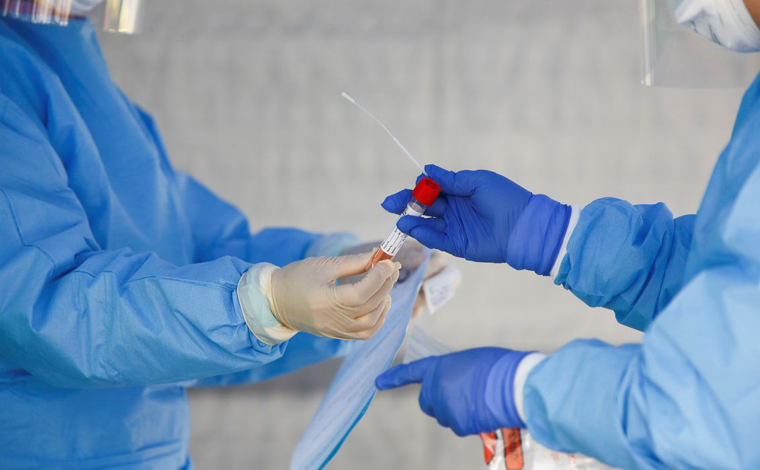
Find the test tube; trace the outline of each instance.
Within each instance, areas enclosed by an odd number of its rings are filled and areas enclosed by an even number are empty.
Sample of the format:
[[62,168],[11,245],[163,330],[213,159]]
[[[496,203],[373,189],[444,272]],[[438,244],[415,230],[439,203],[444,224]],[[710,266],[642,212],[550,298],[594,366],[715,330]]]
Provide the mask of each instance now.
[[[420,179],[412,193],[412,197],[400,217],[407,215],[418,217],[423,215],[426,209],[434,203],[441,191],[440,187],[435,181],[428,177],[424,177]],[[374,266],[381,261],[392,259],[398,252],[406,240],[408,236],[394,226],[393,230],[389,233],[375,253],[370,263],[370,268]]]

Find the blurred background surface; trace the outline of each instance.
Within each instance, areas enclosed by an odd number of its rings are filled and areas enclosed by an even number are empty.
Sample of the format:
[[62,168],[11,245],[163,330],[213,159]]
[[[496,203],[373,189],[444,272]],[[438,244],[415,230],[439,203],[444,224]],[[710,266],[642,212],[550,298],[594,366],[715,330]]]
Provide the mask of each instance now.
[[[188,171],[244,210],[254,228],[293,225],[316,231],[353,231],[365,240],[381,239],[396,220],[378,206],[386,195],[413,184],[417,172],[376,124],[338,96],[345,90],[381,118],[419,159],[454,169],[487,168],[504,174],[531,190],[579,206],[606,195],[641,203],[666,201],[676,215],[695,212],[717,156],[728,139],[742,90],[696,90],[645,88],[639,85],[639,41],[637,1],[605,0],[488,0],[471,2],[444,0],[289,0],[164,0],[145,3],[142,34],[133,37],[103,35],[103,48],[115,79],[127,94],[156,117],[175,167]],[[456,260],[465,277],[458,296],[438,314],[421,318],[425,328],[455,349],[485,345],[553,351],[574,338],[596,337],[615,344],[640,340],[639,334],[616,324],[612,312],[589,308],[548,279],[496,265],[476,265]],[[326,364],[268,383],[237,388],[190,391],[193,429],[191,452],[198,469],[286,469],[291,453],[331,379],[335,364]],[[482,468],[478,438],[457,439],[419,411],[414,386],[379,395],[330,466],[335,469]]]

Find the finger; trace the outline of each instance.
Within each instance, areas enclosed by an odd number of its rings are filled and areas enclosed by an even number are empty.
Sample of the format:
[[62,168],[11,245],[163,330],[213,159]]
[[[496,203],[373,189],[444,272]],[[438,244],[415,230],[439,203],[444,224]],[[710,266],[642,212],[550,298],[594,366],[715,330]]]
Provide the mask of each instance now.
[[373,310],[356,318],[347,328],[347,331],[354,333],[358,333],[373,328],[382,314],[384,309],[387,307],[389,298],[384,301],[386,302],[379,305]]
[[328,264],[330,271],[330,275],[331,279],[337,279],[352,276],[366,272],[373,254],[372,252],[361,253],[341,256],[329,259],[330,263]]
[[434,410],[430,402],[427,400],[424,388],[420,391],[418,401],[420,408],[426,416],[432,417],[437,419],[434,413]]
[[336,302],[340,305],[348,307],[359,307],[365,304],[379,291],[386,285],[386,281],[393,276],[396,271],[398,271],[397,266],[389,260],[385,260],[380,262],[368,272],[366,276],[358,282],[353,284],[344,284],[333,287]]
[[438,416],[434,416],[439,425],[443,427],[447,428],[451,427],[447,416],[442,414],[443,415]]
[[[386,211],[397,214],[401,214],[406,208],[412,196],[412,190],[406,189],[387,197],[381,204],[381,205]],[[437,198],[434,203],[426,208],[425,214],[431,216],[442,217],[448,206],[448,204],[445,198]]]
[[427,247],[447,252],[453,254],[453,246],[445,232],[445,223],[442,219],[411,217],[402,217],[397,224],[398,228],[403,232],[411,236]]
[[405,189],[389,196],[381,203],[381,206],[387,211],[392,213],[401,214],[407,206],[412,195],[412,191],[409,189]]
[[459,437],[465,437],[475,433],[471,433],[457,426],[458,427],[450,426],[446,425],[445,427],[450,427],[455,434]]
[[[447,200],[443,197],[438,197],[432,205],[427,207],[425,211],[425,215],[438,217],[442,217],[448,205]],[[406,199],[404,204],[408,204],[409,199],[412,197],[412,190],[405,190],[408,191],[408,196],[405,194]],[[417,177],[416,183],[418,184],[422,178],[426,177],[428,175],[422,174]],[[403,208],[401,208],[397,213],[403,212]]]
[[379,290],[372,295],[363,305],[356,309],[357,311],[357,315],[361,315],[362,312],[370,311],[384,304],[390,296],[390,293],[397,281],[400,275],[401,264],[397,262],[393,262],[395,270]]
[[394,258],[394,261],[400,262],[403,266],[403,271],[415,270],[425,259],[424,246],[415,240],[409,239]]
[[400,270],[398,270],[387,279],[385,283],[362,307],[358,309],[357,318],[361,316],[366,312],[371,311],[378,307],[383,305],[387,300],[392,289],[400,276]]
[[389,298],[389,301],[382,307],[381,312],[374,325],[368,329],[362,331],[357,334],[357,339],[364,340],[369,339],[375,335],[383,326],[388,313],[391,307],[392,303]]
[[[432,206],[427,206],[425,213],[426,215],[439,217],[442,216],[448,205],[445,197],[437,197]],[[429,176],[422,174],[415,180],[418,185],[421,179]],[[412,198],[412,193],[410,189],[409,197]],[[442,195],[446,195],[445,191]]]
[[375,381],[376,387],[380,390],[386,390],[396,388],[414,383],[421,383],[426,375],[428,370],[434,366],[437,359],[436,357],[430,357],[392,368],[381,375]]
[[450,171],[431,164],[425,165],[425,170],[429,177],[438,183],[441,187],[442,193],[458,196],[469,196],[473,194],[476,188],[475,182],[473,176],[475,172],[466,170],[457,172]]
[[[402,216],[397,223],[397,227],[404,233],[409,234],[414,228],[422,226],[442,233],[446,231],[446,223],[444,219],[440,218],[429,218],[410,216]],[[425,244],[421,241],[419,242],[424,245]]]
[[429,205],[425,211],[425,216],[439,217],[443,217],[444,214],[448,206],[448,203],[445,197],[438,197],[430,207]]

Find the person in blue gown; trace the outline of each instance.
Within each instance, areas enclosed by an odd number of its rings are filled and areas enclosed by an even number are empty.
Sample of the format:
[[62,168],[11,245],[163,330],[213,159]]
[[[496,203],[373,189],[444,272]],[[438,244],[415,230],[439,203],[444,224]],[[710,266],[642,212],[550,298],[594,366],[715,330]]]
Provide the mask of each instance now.
[[160,469],[192,467],[188,452],[189,420],[185,387],[240,384],[265,380],[344,353],[351,339],[366,339],[380,328],[390,305],[390,291],[399,274],[399,264],[383,261],[357,282],[336,284],[335,279],[363,274],[372,254],[338,255],[358,242],[349,234],[318,234],[292,228],[269,228],[251,235],[246,217],[190,176],[173,168],[152,118],[121,92],[111,79],[90,20],[72,17],[66,27],[0,16],[0,468],[123,468]]
[[[420,405],[423,411],[461,436],[502,428],[526,427],[538,442],[558,451],[583,453],[617,467],[632,469],[760,469],[760,342],[757,337],[760,327],[760,75],[745,93],[730,141],[720,156],[697,213],[675,218],[665,204],[637,205],[615,198],[601,198],[582,208],[566,206],[546,196],[533,194],[501,175],[482,170],[452,172],[430,165],[425,172],[442,186],[443,196],[427,212],[429,219],[401,218],[398,227],[424,244],[473,261],[498,262],[549,277],[589,305],[613,310],[619,323],[645,332],[642,344],[613,346],[597,340],[575,340],[549,356],[498,348],[479,348],[426,359],[392,369],[376,379],[380,390],[421,382]],[[694,29],[733,49],[760,51],[760,31],[741,2],[716,2],[682,2],[695,20]],[[409,190],[387,197],[384,208],[399,213]],[[760,13],[760,3],[747,0],[747,7]],[[732,31],[734,12],[743,23]],[[699,4],[715,7],[700,13]],[[728,9],[729,15],[710,16]]]

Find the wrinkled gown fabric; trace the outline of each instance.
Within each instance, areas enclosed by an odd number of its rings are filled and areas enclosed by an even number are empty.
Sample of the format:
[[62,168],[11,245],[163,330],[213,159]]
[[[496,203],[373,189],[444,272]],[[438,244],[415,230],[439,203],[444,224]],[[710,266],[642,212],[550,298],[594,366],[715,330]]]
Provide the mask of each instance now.
[[40,25],[0,18],[0,404],[0,468],[189,468],[188,442],[189,418],[184,386],[235,384],[265,379],[341,353],[344,343],[300,334],[287,343],[269,346],[256,340],[244,322],[236,295],[237,280],[254,263],[265,261],[281,265],[303,258],[320,236],[296,229],[267,229],[251,236],[245,216],[190,177],[174,170],[167,157],[154,123],[145,112],[128,100],[112,82],[89,20],[73,20],[68,27]]

